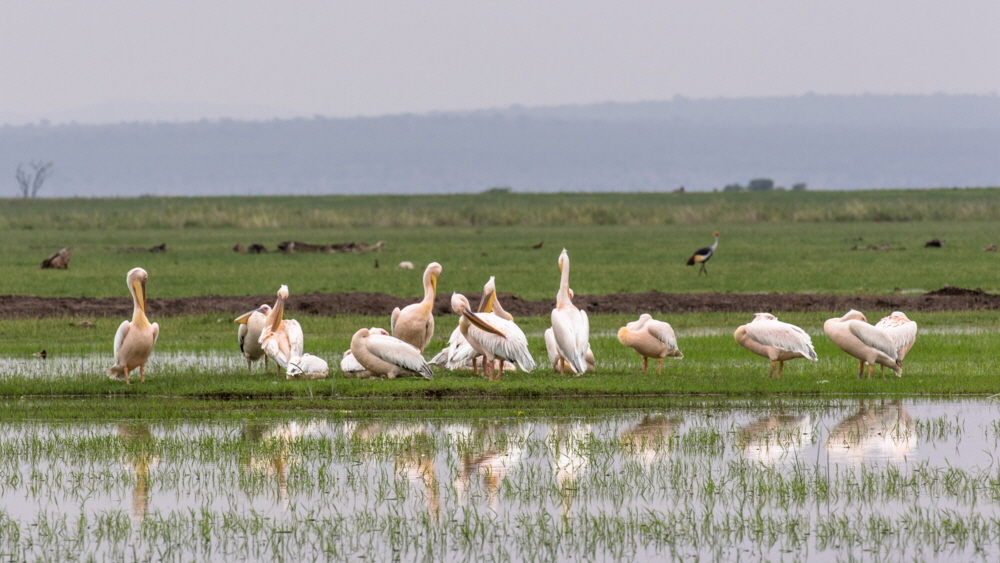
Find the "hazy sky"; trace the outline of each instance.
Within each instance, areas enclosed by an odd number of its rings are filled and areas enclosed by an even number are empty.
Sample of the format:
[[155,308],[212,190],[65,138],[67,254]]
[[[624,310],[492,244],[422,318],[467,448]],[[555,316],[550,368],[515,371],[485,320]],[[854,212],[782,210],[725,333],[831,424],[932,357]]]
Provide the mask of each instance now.
[[157,103],[160,111],[186,118],[193,111],[204,116],[347,116],[491,107],[669,99],[677,94],[693,98],[820,94],[859,94],[997,93],[1000,83],[1000,0],[948,2],[915,0],[714,2],[460,1],[385,2],[381,1],[103,1],[44,2],[0,0],[0,122],[81,116],[81,109],[100,104],[108,120],[124,119]]

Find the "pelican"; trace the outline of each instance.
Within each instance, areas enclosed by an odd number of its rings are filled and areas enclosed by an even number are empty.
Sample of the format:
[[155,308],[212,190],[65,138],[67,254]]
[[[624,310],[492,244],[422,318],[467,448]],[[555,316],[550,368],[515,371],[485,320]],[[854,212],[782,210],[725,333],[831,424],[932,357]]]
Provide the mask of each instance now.
[[873,368],[876,363],[889,368],[895,372],[897,376],[901,376],[901,370],[898,361],[897,349],[888,333],[882,329],[869,325],[864,315],[860,312],[852,309],[842,317],[828,319],[824,324],[824,330],[834,343],[844,351],[859,360],[858,379],[862,377],[864,364],[869,364],[868,379],[871,379]]
[[572,371],[578,376],[587,370],[586,355],[589,348],[589,320],[587,314],[572,304],[572,292],[569,287],[569,281],[570,263],[566,249],[563,249],[558,259],[558,265],[561,272],[560,285],[556,298],[556,305],[551,314],[551,319],[553,334],[557,347],[560,356],[565,359]]
[[379,376],[384,376],[390,379],[394,379],[399,375],[418,374],[427,379],[432,379],[433,375],[429,366],[424,360],[419,350],[410,344],[394,337],[380,334],[373,334],[368,328],[362,328],[353,335],[351,342],[351,351],[356,360],[368,371]]
[[[440,365],[452,370],[472,367],[474,374],[478,374],[476,360],[480,355],[468,342],[461,331],[461,327],[457,326],[449,337],[448,346],[436,355],[429,363],[435,365]],[[491,313],[505,320],[513,321],[513,316],[502,307],[496,295],[495,282],[495,276],[491,276],[484,286],[483,294],[476,312],[483,313]],[[515,364],[505,360],[501,371],[515,369]]]
[[392,311],[390,330],[393,336],[416,347],[422,354],[424,349],[429,343],[433,335],[434,329],[433,307],[436,293],[437,281],[442,271],[442,266],[434,261],[426,267],[423,277],[424,297],[422,301],[406,306],[402,310],[397,307]]
[[[905,356],[914,345],[918,327],[916,322],[912,321],[904,313],[895,311],[888,316],[881,319],[875,326],[885,331],[889,336],[897,350],[898,359],[898,363],[901,368]],[[882,366],[882,373],[884,377],[884,366]]]
[[268,304],[263,304],[259,308],[237,317],[233,322],[241,325],[238,330],[238,343],[247,363],[249,373],[253,363],[263,358],[267,370],[267,357],[259,341],[261,333],[266,323],[266,317],[272,308]]
[[281,368],[287,368],[290,358],[303,355],[304,336],[300,325],[295,319],[282,320],[285,302],[289,295],[287,286],[282,284],[277,293],[278,298],[271,311],[267,314],[264,327],[259,338],[259,342],[266,355],[276,363],[276,375],[281,376]]
[[[549,328],[544,331],[544,339],[546,346],[546,350],[551,367],[561,375],[572,370],[567,360],[560,354],[558,345],[555,339],[553,328]],[[595,367],[595,357],[589,345],[585,356],[585,360],[587,367],[587,371],[592,371]]]
[[[344,354],[339,367],[345,376],[363,379],[373,379],[378,378],[378,375],[371,372],[361,365],[354,356],[352,351],[349,348]],[[370,334],[376,334],[389,336],[389,332],[377,327],[373,327],[369,329]]]
[[329,372],[329,368],[326,361],[316,356],[307,353],[300,356],[290,358],[286,372],[286,379],[290,380],[299,379],[304,379],[309,380],[326,378]]
[[148,358],[157,340],[159,332],[159,323],[150,323],[145,313],[146,307],[146,284],[148,280],[148,273],[143,268],[134,268],[127,273],[127,284],[133,299],[133,314],[132,321],[123,321],[119,327],[114,340],[114,354],[116,362],[108,371],[108,376],[117,380],[124,377],[126,384],[130,384],[128,373],[138,367],[142,383],[145,379],[145,369]]
[[818,360],[809,335],[797,326],[779,321],[769,313],[757,313],[751,322],[738,328],[734,334],[736,342],[752,352],[769,359],[771,363],[771,379],[775,378],[775,364],[779,363],[778,379],[782,378],[784,362],[798,358],[804,358],[814,361]]
[[499,317],[491,313],[472,313],[468,300],[463,295],[456,293],[452,297],[451,305],[454,312],[462,316],[460,320],[460,328],[463,335],[474,350],[484,356],[484,372],[490,381],[499,380],[499,374],[494,378],[494,360],[498,359],[512,361],[525,372],[529,372],[536,366],[528,348],[527,339],[523,332],[514,322]]
[[687,260],[687,265],[701,264],[699,275],[704,272],[707,276],[707,269],[705,268],[705,264],[714,254],[714,252],[718,245],[720,233],[717,231],[714,232],[715,242],[709,247],[705,247],[698,250]]
[[682,359],[683,355],[678,348],[676,338],[672,327],[667,323],[655,320],[648,314],[641,314],[638,320],[627,324],[618,330],[618,339],[624,345],[632,348],[642,356],[643,366],[643,374],[647,373],[648,358],[658,358],[658,376],[662,371],[663,358],[667,357]]

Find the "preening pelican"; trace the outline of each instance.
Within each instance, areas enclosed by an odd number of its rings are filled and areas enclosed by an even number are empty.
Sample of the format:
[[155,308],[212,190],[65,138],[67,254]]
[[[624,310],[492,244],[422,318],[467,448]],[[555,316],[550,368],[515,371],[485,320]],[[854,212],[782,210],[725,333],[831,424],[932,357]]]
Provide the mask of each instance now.
[[769,313],[757,313],[751,322],[738,328],[734,334],[736,342],[752,352],[769,359],[771,363],[771,370],[770,377],[774,379],[775,364],[779,363],[778,379],[782,378],[784,362],[798,358],[804,358],[815,361],[818,359],[812,344],[810,336],[799,327],[779,321]]
[[[558,345],[555,339],[553,328],[549,328],[544,331],[544,340],[546,345],[546,349],[550,366],[561,375],[573,371],[566,359],[560,354]],[[595,357],[588,343],[588,348],[585,357],[587,371],[592,371],[595,367]]]
[[[439,365],[452,370],[470,368],[478,375],[477,359],[480,355],[468,342],[461,331],[461,326],[456,326],[449,338],[448,346],[436,355],[429,363],[433,365]],[[483,313],[492,313],[502,319],[513,321],[513,316],[502,307],[496,295],[495,277],[491,276],[484,286],[483,294],[476,312]],[[500,371],[516,369],[515,364],[505,360]]]
[[667,323],[655,320],[648,314],[641,314],[638,320],[627,324],[618,330],[618,339],[624,345],[632,348],[642,356],[643,366],[643,374],[647,373],[648,358],[657,358],[659,363],[658,368],[658,376],[662,371],[663,358],[667,357],[682,359],[683,355],[678,348],[677,341],[672,327]]
[[526,336],[514,322],[499,317],[491,313],[473,313],[468,301],[463,295],[456,293],[452,297],[451,305],[454,312],[460,315],[460,330],[472,348],[479,354],[484,355],[484,372],[490,381],[499,380],[499,375],[494,376],[494,360],[498,359],[512,361],[525,372],[529,372],[536,366],[528,349]]
[[353,335],[351,343],[351,351],[356,360],[367,370],[376,375],[394,379],[399,375],[408,374],[415,374],[420,375],[427,379],[432,379],[433,375],[429,366],[424,360],[419,350],[410,344],[392,336],[371,333],[370,329],[362,328]]
[[[888,316],[881,319],[875,326],[882,329],[888,334],[894,345],[897,351],[898,363],[901,368],[905,356],[914,344],[918,328],[917,323],[911,320],[903,313],[898,311],[895,311]],[[884,377],[884,366],[882,366],[882,372]]]
[[715,242],[709,247],[705,247],[698,250],[687,260],[687,265],[701,264],[699,275],[704,272],[707,276],[707,269],[705,268],[705,264],[714,254],[714,252],[718,245],[720,233],[717,231],[714,232]]
[[436,292],[437,281],[442,271],[442,266],[434,261],[426,267],[423,277],[424,297],[422,301],[406,306],[402,310],[397,307],[392,311],[390,330],[393,336],[416,347],[421,353],[433,337],[434,327],[433,309]]
[[553,333],[559,354],[567,362],[574,373],[579,375],[587,371],[586,354],[589,349],[589,320],[587,314],[572,304],[572,295],[569,284],[570,263],[566,249],[563,249],[558,259],[558,265],[561,272],[560,284],[556,299],[556,305],[551,314],[551,320]]
[[326,378],[329,372],[329,368],[326,361],[316,356],[306,353],[301,356],[290,358],[286,372],[286,379],[291,380],[298,380],[300,379],[309,380]]
[[297,321],[291,319],[283,320],[285,302],[289,295],[287,286],[282,284],[277,293],[278,298],[271,311],[267,314],[264,327],[259,338],[259,342],[266,355],[276,363],[276,375],[281,376],[281,368],[287,368],[290,358],[303,355],[304,336],[301,327]]
[[247,362],[249,373],[253,363],[263,358],[267,370],[267,357],[259,342],[261,333],[266,323],[266,317],[272,308],[268,305],[263,303],[259,308],[237,317],[234,322],[240,324],[238,331],[238,340],[240,348]]
[[859,360],[858,379],[862,377],[863,368],[865,364],[869,364],[868,379],[871,379],[873,368],[876,363],[889,368],[895,372],[897,376],[901,376],[901,370],[897,360],[898,356],[897,349],[890,336],[883,330],[868,324],[864,315],[860,312],[852,309],[842,317],[829,319],[824,323],[824,331],[839,348]]
[[[363,379],[375,379],[380,376],[371,372],[361,365],[354,356],[352,351],[349,348],[344,354],[339,367],[345,376]],[[389,336],[389,332],[377,327],[373,327],[369,329],[370,334],[376,334]]]
[[123,321],[119,327],[114,340],[114,354],[116,362],[108,371],[108,376],[115,379],[125,379],[126,384],[130,384],[129,371],[139,368],[142,383],[144,382],[145,366],[158,337],[159,331],[159,323],[150,323],[145,313],[146,307],[146,284],[148,280],[148,273],[143,268],[134,268],[127,273],[127,284],[133,299],[133,314],[132,321]]

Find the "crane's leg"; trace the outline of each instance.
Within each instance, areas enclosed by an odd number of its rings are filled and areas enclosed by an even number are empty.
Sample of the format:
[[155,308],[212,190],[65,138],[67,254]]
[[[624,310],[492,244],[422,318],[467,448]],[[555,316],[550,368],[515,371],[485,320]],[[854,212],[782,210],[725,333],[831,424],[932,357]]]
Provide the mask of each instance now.
[[700,266],[699,274],[700,276],[703,272],[706,276],[707,274],[707,270],[705,266],[705,262],[703,260],[701,263],[700,261]]
[[661,375],[662,373],[663,358],[662,357],[658,359],[658,375]]
[[643,355],[642,361],[643,359],[643,374],[645,375],[647,372],[648,358],[644,356]]
[[145,381],[145,365],[143,364],[144,365],[140,365],[140,370],[141,382],[144,383]]

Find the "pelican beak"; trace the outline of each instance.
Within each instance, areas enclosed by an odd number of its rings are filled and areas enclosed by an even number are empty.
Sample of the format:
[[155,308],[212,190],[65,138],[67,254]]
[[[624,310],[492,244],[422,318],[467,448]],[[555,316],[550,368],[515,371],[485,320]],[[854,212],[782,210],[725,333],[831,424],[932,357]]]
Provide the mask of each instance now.
[[430,279],[433,290],[436,295],[437,289],[438,276],[434,274],[431,274]]
[[495,291],[491,291],[483,294],[480,302],[476,311],[480,312],[491,313],[493,309],[493,305],[495,301],[496,296]]
[[249,318],[253,313],[258,311],[254,310],[256,311],[251,311],[244,314],[234,319],[234,323],[243,324],[247,324]]
[[272,316],[271,321],[271,331],[277,331],[282,321],[285,301],[283,297],[279,297],[271,313]]
[[472,313],[467,309],[463,308],[462,313],[471,323],[483,330],[500,336],[506,338],[505,334],[488,323],[479,318],[478,316]]
[[146,292],[145,288],[146,282],[137,279],[133,281],[133,286],[138,302],[140,308],[145,314],[146,308]]

